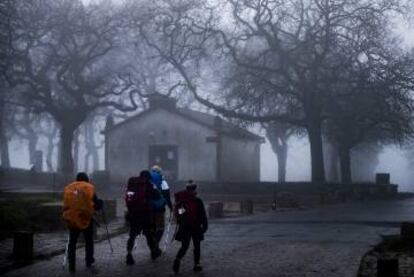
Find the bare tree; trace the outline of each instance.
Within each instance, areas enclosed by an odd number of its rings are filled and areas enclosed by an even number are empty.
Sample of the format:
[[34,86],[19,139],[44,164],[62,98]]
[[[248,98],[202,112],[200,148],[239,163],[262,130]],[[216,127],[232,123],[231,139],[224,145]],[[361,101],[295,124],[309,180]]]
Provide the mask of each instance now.
[[327,110],[329,114],[326,124],[326,131],[328,138],[338,149],[341,171],[341,180],[345,183],[352,182],[351,165],[351,150],[358,145],[370,143],[376,144],[380,142],[385,143],[400,143],[413,135],[412,114],[414,106],[411,92],[414,87],[414,59],[407,55],[383,52],[381,58],[359,62],[356,56],[347,63],[343,63],[342,72],[336,80],[332,96],[329,100],[330,105]]
[[295,128],[287,124],[278,123],[277,121],[272,123],[265,123],[263,126],[266,131],[266,135],[271,145],[273,150],[277,157],[278,165],[278,182],[286,182],[286,171],[288,151],[288,141],[295,133]]
[[15,107],[13,114],[12,123],[10,127],[12,135],[16,136],[27,141],[28,152],[29,156],[29,164],[34,165],[36,160],[36,153],[39,139],[40,129],[40,123],[42,119],[41,115],[32,113],[28,110],[20,107]]
[[[60,126],[60,170],[66,173],[72,173],[74,168],[72,152],[72,144],[75,131],[89,114],[102,107],[111,107],[125,111],[135,110],[137,106],[134,99],[136,91],[130,82],[121,65],[114,63],[113,55],[122,42],[118,35],[122,21],[117,9],[100,3],[85,5],[80,1],[53,0],[37,0],[29,2],[19,1],[18,27],[16,31],[20,35],[13,43],[19,54],[15,56],[17,64],[13,73],[13,82],[24,89],[21,99],[39,112],[49,113]],[[125,98],[129,101],[129,105],[125,105]]]
[[46,163],[47,171],[52,172],[54,172],[56,167],[58,166],[54,167],[54,163],[55,151],[57,144],[56,140],[58,137],[59,128],[54,120],[48,117],[46,117],[46,118],[42,120],[42,125],[40,130],[39,131],[42,136],[46,138],[47,145],[46,148]]
[[89,118],[84,124],[84,131],[83,133],[86,152],[84,158],[85,170],[86,172],[95,171],[99,169],[99,154],[98,150],[103,147],[103,142],[96,143],[96,133],[100,133],[101,130],[96,126],[99,126],[96,121],[100,119],[96,117],[94,118]]
[[[371,59],[380,56],[387,49],[381,40],[385,38],[389,14],[393,12],[401,12],[402,8],[399,1],[386,1],[382,0],[370,1],[330,1],[310,0],[274,1],[227,0],[219,9],[230,12],[234,25],[228,26],[218,19],[213,8],[191,1],[178,2],[170,1],[159,5],[165,9],[158,11],[149,22],[143,21],[140,27],[145,41],[159,53],[181,76],[188,88],[198,101],[227,116],[262,122],[279,121],[306,128],[310,144],[312,171],[312,181],[325,182],[324,164],[322,152],[322,141],[323,123],[327,117],[327,106],[342,64],[342,59],[336,60],[337,54],[348,53],[349,47],[356,49]],[[253,78],[260,79],[269,88],[254,91],[239,98],[243,101],[223,102],[209,101],[203,94],[203,73],[216,70],[209,65],[216,65],[212,60],[223,54],[239,67],[244,68]],[[275,103],[282,100],[283,104],[274,109],[267,103]]]
[[15,7],[13,1],[10,0],[0,1],[0,145],[1,167],[10,167],[10,162],[8,141],[8,137],[6,133],[7,121],[5,117],[7,113],[5,101],[9,96],[8,94],[10,85],[8,81],[6,72],[10,69],[12,62],[12,46],[11,48],[12,33],[14,22],[13,18],[15,14]]

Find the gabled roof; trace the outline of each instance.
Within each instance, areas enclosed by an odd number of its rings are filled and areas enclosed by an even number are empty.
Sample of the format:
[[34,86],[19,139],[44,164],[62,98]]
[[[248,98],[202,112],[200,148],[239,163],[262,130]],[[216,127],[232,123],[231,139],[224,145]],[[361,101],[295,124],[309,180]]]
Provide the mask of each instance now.
[[[231,137],[241,139],[263,142],[264,138],[253,133],[247,130],[237,126],[216,116],[210,114],[183,108],[166,108],[158,107],[156,108],[151,108],[144,111],[104,130],[103,133],[108,133],[118,128],[131,121],[140,119],[142,117],[147,114],[155,112],[158,110],[165,110],[172,113],[190,120],[194,122],[216,131],[220,129],[222,133]],[[218,126],[217,121],[221,121],[221,128]]]

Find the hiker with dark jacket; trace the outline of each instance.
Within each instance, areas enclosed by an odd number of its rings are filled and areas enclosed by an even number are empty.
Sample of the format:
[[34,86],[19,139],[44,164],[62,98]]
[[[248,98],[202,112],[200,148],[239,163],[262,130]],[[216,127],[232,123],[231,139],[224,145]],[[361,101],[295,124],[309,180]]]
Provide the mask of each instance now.
[[127,242],[127,250],[126,263],[130,265],[134,264],[134,260],[132,256],[132,252],[135,240],[138,235],[142,233],[146,238],[148,246],[151,252],[151,258],[155,259],[160,256],[161,252],[156,241],[154,230],[155,230],[153,218],[153,212],[151,202],[154,193],[153,190],[153,186],[150,180],[151,177],[149,171],[145,170],[141,172],[139,177],[130,177],[128,181],[128,186],[125,198],[128,211],[127,218],[129,222],[130,226],[129,238]]
[[204,238],[204,234],[208,228],[208,223],[203,201],[196,196],[196,189],[197,185],[191,180],[186,184],[186,189],[175,194],[175,202],[174,213],[176,217],[178,226],[178,230],[175,237],[176,240],[181,242],[182,244],[177,254],[173,264],[173,270],[175,273],[179,273],[180,262],[188,250],[191,240],[193,241],[194,251],[194,265],[193,270],[196,272],[202,271],[202,267],[200,263],[200,246],[201,242]]
[[89,267],[95,262],[94,255],[94,246],[93,237],[94,221],[93,216],[96,211],[102,209],[103,201],[98,198],[95,191],[95,187],[89,182],[88,174],[81,172],[77,174],[76,181],[68,185],[64,189],[64,194],[63,217],[67,224],[69,231],[69,240],[67,250],[67,255],[70,272],[75,272],[76,266],[76,246],[79,235],[83,232],[85,244],[85,258],[86,266]]

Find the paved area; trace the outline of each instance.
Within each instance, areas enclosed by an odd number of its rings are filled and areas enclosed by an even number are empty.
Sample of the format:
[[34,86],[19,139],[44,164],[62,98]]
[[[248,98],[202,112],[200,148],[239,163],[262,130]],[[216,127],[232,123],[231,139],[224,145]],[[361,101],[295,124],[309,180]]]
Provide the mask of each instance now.
[[[204,270],[199,276],[231,276],[330,277],[355,277],[362,257],[371,247],[379,242],[382,235],[389,235],[398,233],[399,222],[410,220],[414,213],[414,199],[396,201],[381,201],[346,204],[310,210],[279,213],[271,212],[257,214],[253,216],[212,221],[209,231],[203,244],[202,259]],[[171,266],[179,243],[173,243],[158,261],[151,261],[143,239],[139,240],[138,246],[134,253],[136,264],[132,266],[125,266],[125,246],[128,235],[124,234],[113,239],[114,253],[110,252],[108,244],[104,241],[96,245],[96,266],[92,270],[86,269],[83,263],[83,249],[78,250],[78,266],[76,276],[173,276]],[[70,276],[62,267],[63,254],[8,273],[4,276]],[[180,276],[194,276],[192,269],[192,254],[190,250],[184,260]]]
[[[68,232],[63,230],[50,233],[35,233],[33,241],[34,245],[33,247],[34,251],[33,255],[35,260],[42,259],[59,254],[64,253],[68,238]],[[13,268],[15,268],[14,261],[12,257],[13,249],[13,238],[0,240],[0,274]],[[112,221],[108,226],[108,232],[110,236],[115,236],[125,232],[124,221],[121,217]],[[107,232],[103,225],[97,229],[95,240],[100,241],[107,237]],[[81,235],[79,241],[79,246],[83,246],[83,238]]]

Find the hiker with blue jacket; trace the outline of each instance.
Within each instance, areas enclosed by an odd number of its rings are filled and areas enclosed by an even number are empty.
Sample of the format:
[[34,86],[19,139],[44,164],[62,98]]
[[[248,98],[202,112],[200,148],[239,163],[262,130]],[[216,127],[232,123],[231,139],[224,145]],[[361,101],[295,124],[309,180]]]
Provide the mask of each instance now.
[[198,272],[202,271],[202,267],[200,263],[201,251],[201,242],[204,238],[204,235],[208,228],[208,222],[203,202],[197,195],[196,189],[197,187],[196,183],[191,180],[186,184],[186,189],[175,194],[175,199],[174,214],[176,218],[178,226],[178,229],[174,239],[181,242],[181,247],[177,254],[173,264],[173,270],[175,273],[179,273],[181,259],[184,257],[189,247],[191,240],[193,241],[194,251],[194,266],[193,268],[194,272]]
[[154,220],[155,224],[155,236],[158,243],[160,242],[164,232],[165,226],[165,215],[166,207],[167,205],[171,213],[172,211],[172,205],[170,195],[170,190],[167,182],[162,174],[161,169],[158,165],[154,165],[151,169],[150,173],[151,175],[151,181],[153,184],[155,192],[153,199]]

